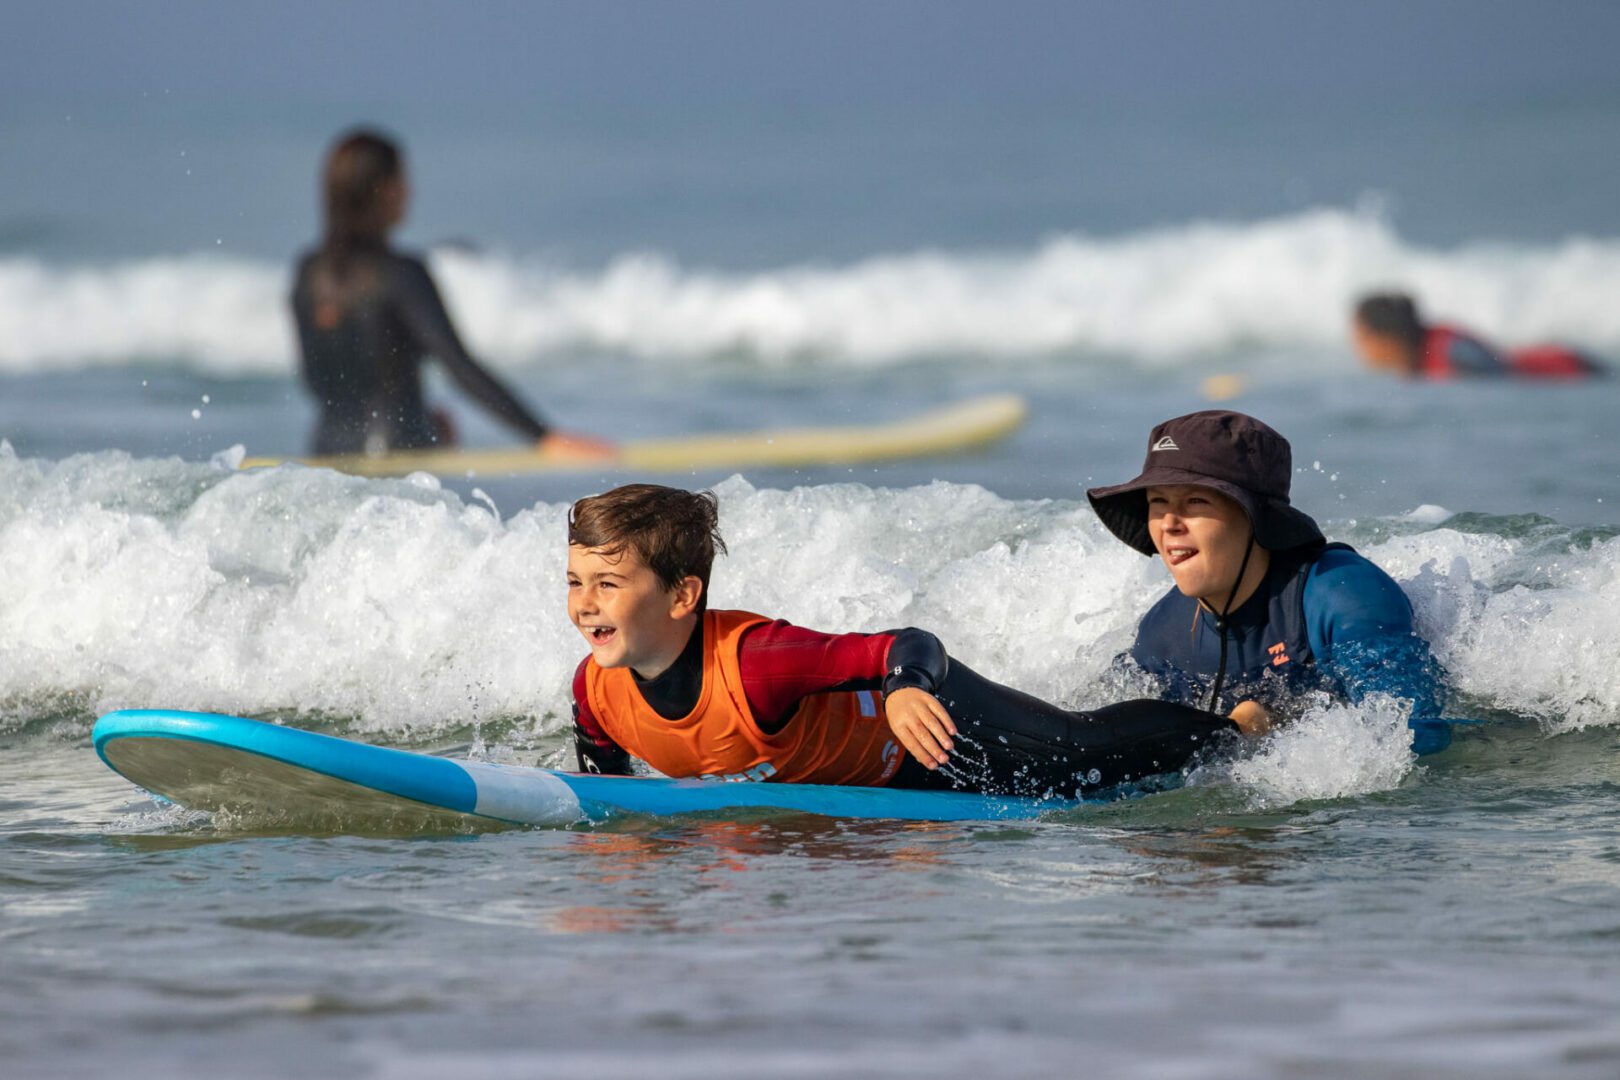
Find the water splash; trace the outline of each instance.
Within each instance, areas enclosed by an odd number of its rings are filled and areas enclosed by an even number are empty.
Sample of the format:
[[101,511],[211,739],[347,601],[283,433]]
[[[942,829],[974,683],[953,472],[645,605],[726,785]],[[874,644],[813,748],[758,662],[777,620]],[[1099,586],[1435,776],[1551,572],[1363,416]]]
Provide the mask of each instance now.
[[[280,716],[400,742],[479,730],[491,755],[505,742],[545,753],[567,727],[571,675],[586,649],[564,615],[564,505],[539,504],[501,517],[434,484],[360,479],[296,467],[235,473],[210,465],[101,452],[47,463],[0,452],[0,694],[7,731],[44,730],[71,712],[77,738],[88,715],[113,708],[152,706]],[[714,600],[830,631],[921,625],[938,633],[955,656],[992,678],[1072,707],[1090,707],[1144,691],[1120,684],[1110,662],[1130,642],[1136,619],[1168,586],[1161,567],[1118,544],[1079,502],[1006,500],[977,487],[939,483],[897,491],[845,484],[770,491],[733,478],[718,487],[731,555],[715,567]],[[1403,585],[1461,704],[1540,718],[1550,731],[1615,722],[1620,715],[1620,629],[1610,616],[1620,595],[1620,539],[1562,527],[1460,516],[1460,527],[1393,518],[1357,526],[1383,537],[1359,546]],[[1396,783],[1412,767],[1391,709],[1323,708],[1279,736],[1237,775],[1266,799],[1324,798]]]

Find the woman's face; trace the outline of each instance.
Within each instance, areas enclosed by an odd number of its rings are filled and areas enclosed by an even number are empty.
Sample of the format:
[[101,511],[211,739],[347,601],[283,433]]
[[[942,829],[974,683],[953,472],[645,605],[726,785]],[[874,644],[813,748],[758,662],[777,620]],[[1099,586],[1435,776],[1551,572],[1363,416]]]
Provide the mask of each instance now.
[[392,229],[401,224],[406,217],[410,196],[410,189],[406,175],[403,171],[383,183],[379,193],[386,227]]
[[1252,536],[1250,524],[1239,503],[1213,489],[1192,485],[1166,485],[1147,488],[1148,530],[1157,552],[1169,568],[1180,591],[1219,611],[1232,592]]

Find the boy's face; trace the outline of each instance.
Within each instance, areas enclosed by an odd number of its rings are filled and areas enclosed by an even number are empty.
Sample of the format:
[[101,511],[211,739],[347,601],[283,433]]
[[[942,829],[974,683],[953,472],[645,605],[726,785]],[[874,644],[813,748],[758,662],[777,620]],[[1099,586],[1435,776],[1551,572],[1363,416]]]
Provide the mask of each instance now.
[[1409,370],[1411,362],[1407,346],[1397,338],[1372,330],[1357,317],[1352,322],[1352,337],[1357,350],[1368,366],[1376,370],[1405,373]]
[[644,678],[652,678],[663,672],[679,655],[689,639],[702,583],[695,577],[688,577],[675,589],[668,588],[631,548],[609,553],[600,549],[569,545],[567,572],[569,617],[585,639],[597,664],[604,668],[629,667]]
[[1172,574],[1181,593],[1204,601],[1214,608],[1220,606],[1232,589],[1249,546],[1250,526],[1240,504],[1213,489],[1191,485],[1167,485],[1147,488],[1149,536]]

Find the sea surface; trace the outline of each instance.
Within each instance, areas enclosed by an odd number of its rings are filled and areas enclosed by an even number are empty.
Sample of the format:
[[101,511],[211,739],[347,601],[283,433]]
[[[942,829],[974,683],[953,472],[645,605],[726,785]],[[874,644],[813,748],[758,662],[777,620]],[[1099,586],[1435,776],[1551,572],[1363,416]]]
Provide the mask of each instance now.
[[[1569,385],[1400,383],[1361,371],[1345,340],[1348,304],[1367,287],[1412,287],[1431,310],[1506,343],[1563,340],[1620,363],[1620,224],[1611,181],[1620,157],[1620,87],[1602,80],[1518,85],[1484,62],[1355,98],[1222,88],[1114,100],[958,94],[939,106],[906,85],[753,100],[672,96],[471,107],[450,93],[336,110],[247,79],[226,95],[155,77],[141,94],[19,98],[0,111],[9,181],[0,197],[0,1076],[12,1077],[911,1076],[1614,1078],[1620,1063],[1620,377]],[[1218,403],[1257,414],[1293,440],[1295,502],[1399,580],[1448,675],[1455,745],[1420,761],[1407,751],[1400,703],[1316,704],[1301,721],[1171,791],[1013,825],[860,823],[773,813],[440,835],[276,830],[160,806],[101,764],[88,743],[96,715],[131,706],[223,711],[451,757],[569,766],[569,679],[585,648],[564,618],[564,519],[571,500],[638,477],[620,472],[363,480],[296,466],[239,472],[241,455],[296,455],[311,429],[284,307],[291,255],[311,238],[315,163],[327,137],[362,111],[406,135],[419,196],[405,240],[426,253],[470,346],[544,414],[566,427],[626,438],[784,425],[877,423],[983,392],[1022,393],[1032,416],[1011,438],[976,454],[864,466],[647,477],[717,491],[730,554],[716,565],[713,600],[831,631],[926,626],[979,672],[1076,708],[1138,694],[1110,666],[1169,577],[1099,526],[1083,488],[1134,476],[1154,422]],[[509,437],[435,380],[470,445],[503,446]]]

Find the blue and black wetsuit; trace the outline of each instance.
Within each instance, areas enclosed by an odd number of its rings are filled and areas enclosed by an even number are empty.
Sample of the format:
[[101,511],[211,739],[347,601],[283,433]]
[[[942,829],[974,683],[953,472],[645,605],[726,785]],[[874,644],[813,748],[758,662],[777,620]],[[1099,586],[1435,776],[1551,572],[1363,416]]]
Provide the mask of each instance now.
[[1503,352],[1487,344],[1476,336],[1452,326],[1436,325],[1426,330],[1415,360],[1415,372],[1425,378],[1441,380],[1459,377],[1486,376],[1511,376],[1544,379],[1575,379],[1605,374],[1605,368],[1590,357],[1576,350],[1556,344],[1542,344]]
[[334,252],[318,250],[302,258],[291,298],[302,354],[302,377],[321,409],[311,451],[316,454],[374,453],[431,446],[441,440],[424,402],[420,366],[430,356],[438,361],[457,384],[493,415],[533,441],[546,435],[548,427],[470,356],[456,332],[428,270],[421,261],[377,244]]
[[1254,700],[1284,718],[1297,711],[1305,694],[1315,689],[1356,704],[1377,691],[1411,702],[1412,749],[1421,754],[1445,749],[1451,739],[1450,725],[1439,717],[1444,705],[1443,674],[1426,641],[1414,631],[1411,604],[1396,582],[1379,568],[1345,545],[1332,543],[1273,553],[1266,579],[1256,593],[1223,620],[1174,588],[1145,615],[1129,658],[1144,671],[1162,682],[1167,700],[1208,707],[1224,651],[1224,678],[1215,710],[1225,714],[1243,700]]

